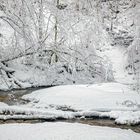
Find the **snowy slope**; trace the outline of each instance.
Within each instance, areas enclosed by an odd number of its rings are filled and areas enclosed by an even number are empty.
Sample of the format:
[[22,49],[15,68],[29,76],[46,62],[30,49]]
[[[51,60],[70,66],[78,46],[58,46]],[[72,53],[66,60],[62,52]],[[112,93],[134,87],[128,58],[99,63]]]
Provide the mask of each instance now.
[[114,79],[116,82],[124,84],[132,84],[134,83],[133,76],[134,75],[129,75],[127,70],[125,69],[127,62],[127,57],[126,50],[123,48],[118,46],[114,47],[116,46],[108,46],[110,47],[105,47],[102,52],[99,53],[99,55],[103,57],[103,58],[108,60],[109,61],[112,68]]
[[76,124],[66,123],[52,123],[46,122],[48,123],[36,124],[11,124],[1,125],[0,128],[0,140],[139,140],[140,138],[140,134],[134,133],[133,131],[129,130],[124,130],[120,129],[112,128],[105,127],[91,126],[75,123]]

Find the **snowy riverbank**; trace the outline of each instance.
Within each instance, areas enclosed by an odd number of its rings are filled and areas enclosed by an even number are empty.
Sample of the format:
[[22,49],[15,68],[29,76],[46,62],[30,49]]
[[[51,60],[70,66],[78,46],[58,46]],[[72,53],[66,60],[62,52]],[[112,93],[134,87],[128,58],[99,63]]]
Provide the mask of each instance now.
[[58,86],[50,88],[39,90],[23,96],[22,99],[27,100],[29,102],[23,105],[6,106],[4,105],[0,107],[0,119],[6,120],[9,119],[41,119],[50,120],[63,119],[88,118],[101,117],[101,118],[105,117],[114,119],[116,123],[121,124],[127,124],[132,125],[140,123],[140,98],[139,94],[135,92],[130,90],[129,87],[118,83],[101,83],[103,84],[85,85],[74,85]]
[[34,124],[9,124],[1,125],[0,128],[0,139],[3,140],[28,140],[73,140],[118,140],[139,140],[140,138],[140,134],[134,133],[133,131],[129,130],[125,130],[113,128],[104,127],[92,126],[75,123],[76,124],[66,123],[54,123],[46,122],[48,123]]

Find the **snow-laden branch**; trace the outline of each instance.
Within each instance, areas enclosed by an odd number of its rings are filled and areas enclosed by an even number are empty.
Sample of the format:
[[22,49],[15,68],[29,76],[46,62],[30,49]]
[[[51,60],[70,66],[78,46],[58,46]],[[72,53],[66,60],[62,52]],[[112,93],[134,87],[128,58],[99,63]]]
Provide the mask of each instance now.
[[0,63],[0,69],[4,70],[6,72],[13,73],[15,71],[11,68],[7,67],[1,62]]

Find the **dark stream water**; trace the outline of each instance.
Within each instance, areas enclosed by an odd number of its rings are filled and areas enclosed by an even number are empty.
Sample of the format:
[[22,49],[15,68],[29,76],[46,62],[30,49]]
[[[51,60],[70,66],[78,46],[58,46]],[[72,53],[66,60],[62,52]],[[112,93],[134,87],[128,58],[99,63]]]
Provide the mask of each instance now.
[[[117,128],[126,129],[130,129],[138,133],[140,133],[140,124],[138,125],[133,126],[125,125],[119,125],[115,124],[114,120],[110,120],[109,118],[96,118],[92,119],[86,118],[88,119],[82,119],[66,120],[55,120],[57,121],[73,123],[79,123],[91,125],[101,126],[105,126]],[[13,105],[24,104],[28,102],[21,99],[22,96],[30,93],[36,90],[41,89],[43,88],[31,88],[29,89],[20,90],[6,91],[0,91],[0,102],[3,102],[9,105]],[[0,120],[0,124],[13,123],[42,123],[46,121],[47,120],[41,120],[37,119],[31,120],[22,120],[18,119],[20,120],[4,120],[6,121]]]

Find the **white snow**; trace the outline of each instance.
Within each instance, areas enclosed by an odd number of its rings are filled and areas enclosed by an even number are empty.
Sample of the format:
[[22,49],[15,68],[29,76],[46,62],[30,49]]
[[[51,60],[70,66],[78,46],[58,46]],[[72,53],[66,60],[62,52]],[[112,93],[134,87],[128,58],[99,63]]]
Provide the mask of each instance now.
[[[103,84],[85,85],[73,85],[59,86],[41,90],[36,91],[30,94],[23,96],[23,99],[28,100],[30,100],[30,103],[20,107],[28,108],[29,108],[29,111],[34,112],[30,110],[36,109],[34,110],[40,111],[41,116],[42,115],[43,111],[47,112],[44,114],[47,118],[49,113],[55,115],[52,117],[57,118],[61,117],[64,118],[74,118],[78,116],[83,117],[91,117],[95,116],[100,117],[107,117],[115,119],[116,123],[125,124],[136,124],[140,123],[140,95],[135,92],[130,90],[127,86],[117,83],[101,83]],[[67,111],[63,111],[64,107]],[[72,110],[76,111],[77,112],[72,112]],[[36,115],[36,112],[32,114]],[[23,110],[23,108],[19,109]]]
[[67,123],[62,123],[56,122],[58,123],[54,123],[46,122],[48,123],[34,124],[10,124],[0,125],[0,140],[139,140],[140,138],[140,134],[138,134],[130,130],[124,130],[116,128],[101,127],[95,126],[91,126],[82,124],[74,123],[75,124]]
[[98,111],[123,110],[139,110],[140,100],[140,95],[128,89],[128,87],[124,85],[122,85],[118,83],[102,83],[104,84],[84,85],[73,85],[59,86],[41,90],[36,91],[30,94],[23,96],[23,99],[39,102],[36,104],[41,106],[45,105],[64,106],[69,106],[74,109],[77,110],[87,110]]
[[[77,66],[82,68],[86,72],[77,73],[72,75],[65,72],[62,64],[57,63],[51,66],[46,66],[46,61],[42,62],[28,58],[33,66],[24,66],[27,62],[22,63],[22,60],[18,60],[12,63],[10,62],[9,66],[15,70],[13,78],[21,84],[23,88],[35,86],[66,84],[79,83],[84,84],[98,82],[99,76],[95,80],[88,71],[88,68],[84,66],[81,62],[86,60],[91,67],[96,62],[94,57],[90,57],[90,51],[92,56],[98,47],[103,50],[97,54],[103,58],[103,68],[107,72],[102,77],[106,81],[110,79],[114,76],[115,83],[106,83],[90,85],[74,85],[60,86],[36,91],[28,95],[23,96],[23,99],[31,101],[25,105],[9,106],[6,104],[0,102],[0,119],[6,120],[9,119],[45,119],[54,120],[59,118],[70,119],[89,117],[104,117],[113,118],[116,124],[130,124],[128,125],[140,124],[140,95],[135,92],[130,90],[129,87],[123,84],[134,84],[133,75],[128,75],[128,73],[125,69],[125,65],[127,61],[127,57],[125,54],[126,48],[124,49],[120,46],[111,46],[107,43],[108,39],[106,33],[97,21],[89,16],[84,16],[79,13],[78,22],[76,15],[71,21],[71,16],[75,14],[72,11],[71,14],[67,14],[65,22],[61,21],[64,27],[61,30],[66,34],[67,40],[60,48],[65,50],[69,54],[74,57],[62,56],[62,61],[64,59],[69,60],[68,64],[75,69],[75,56],[77,56],[80,61]],[[130,130],[125,130],[102,127],[84,125],[80,124],[60,123],[48,123],[36,124],[10,124],[0,125],[0,140],[92,140],[96,139],[101,140],[140,140],[140,135]],[[21,47],[20,49],[12,47],[10,40],[14,32],[6,23],[1,21],[1,32],[2,36],[0,41],[1,43],[1,60],[14,56],[16,56],[16,52],[23,51],[24,47],[23,43],[19,40]],[[14,87],[18,88],[12,80],[2,73],[0,77],[0,89],[6,90]],[[67,50],[70,46],[76,48],[75,52]],[[116,28],[116,33],[125,28],[121,26]],[[127,21],[126,25],[131,27],[133,19],[131,22]],[[46,44],[50,44],[52,35],[51,35]],[[75,24],[72,29],[68,29],[73,23]],[[52,27],[48,27],[48,32],[52,31]],[[122,15],[121,19],[125,19],[126,15]],[[82,56],[78,56],[76,52],[80,52]],[[88,48],[86,52],[85,45]],[[65,73],[57,74],[63,71]],[[47,14],[45,18],[49,18]],[[44,60],[48,60],[47,56]],[[114,72],[112,77],[112,70]],[[92,34],[94,30],[95,34]],[[49,26],[51,26],[52,22]]]
[[22,118],[29,119],[40,119],[53,120],[61,118],[64,119],[73,119],[83,117],[104,117],[113,118],[117,124],[140,124],[140,95],[135,92],[130,90],[129,87],[118,83],[101,83],[103,84],[85,85],[72,85],[58,86],[50,88],[39,90],[23,96],[22,98],[25,100],[29,100],[30,102],[24,105],[4,106],[0,106],[0,113],[3,115],[0,115],[0,119],[24,119]]
[[0,102],[0,107],[3,107],[8,106],[8,105],[2,102]]
[[125,68],[125,67],[127,63],[127,55],[126,50],[118,46],[114,47],[115,46],[109,46],[105,48],[104,47],[104,51],[99,53],[99,55],[100,55],[105,59],[106,56],[108,62],[110,62],[111,67],[112,67],[114,79],[115,81],[123,84],[133,84],[134,82],[133,77],[135,76],[131,75],[128,75],[128,71]]

